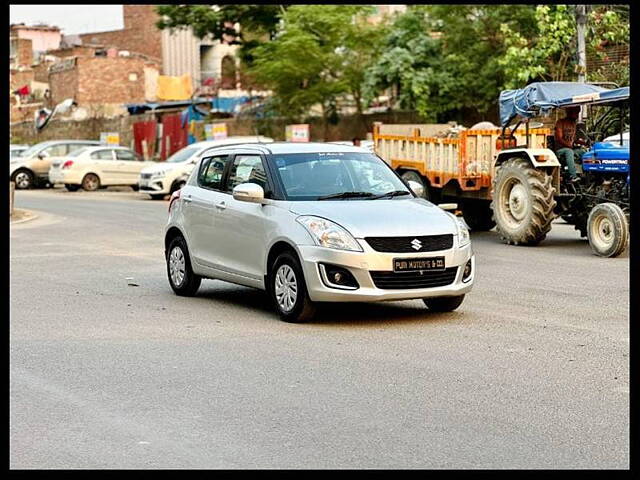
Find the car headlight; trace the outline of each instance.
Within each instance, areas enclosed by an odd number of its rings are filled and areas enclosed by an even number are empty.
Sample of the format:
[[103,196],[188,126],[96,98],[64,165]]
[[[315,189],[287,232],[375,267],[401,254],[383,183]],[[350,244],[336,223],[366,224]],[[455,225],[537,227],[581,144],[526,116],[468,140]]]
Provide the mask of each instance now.
[[343,250],[358,251],[362,252],[363,250],[355,239],[349,232],[339,225],[324,218],[313,216],[301,216],[296,219],[311,235],[317,245],[325,247]]
[[466,223],[463,218],[459,217],[455,217],[458,230],[458,241],[460,247],[464,246],[470,243],[470,235],[468,227]]

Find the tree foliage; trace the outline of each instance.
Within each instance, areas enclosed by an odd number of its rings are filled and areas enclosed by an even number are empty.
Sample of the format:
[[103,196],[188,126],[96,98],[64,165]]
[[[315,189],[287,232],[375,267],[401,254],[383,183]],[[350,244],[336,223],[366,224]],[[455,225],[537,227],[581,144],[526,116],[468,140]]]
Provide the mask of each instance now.
[[378,32],[363,20],[363,16],[371,12],[370,7],[337,5],[305,5],[291,7],[281,15],[282,23],[273,40],[254,49],[254,64],[250,71],[257,81],[273,91],[276,108],[283,114],[293,118],[302,116],[314,105],[320,105],[326,118],[340,97],[349,94],[360,100],[364,70],[376,51],[376,36]]

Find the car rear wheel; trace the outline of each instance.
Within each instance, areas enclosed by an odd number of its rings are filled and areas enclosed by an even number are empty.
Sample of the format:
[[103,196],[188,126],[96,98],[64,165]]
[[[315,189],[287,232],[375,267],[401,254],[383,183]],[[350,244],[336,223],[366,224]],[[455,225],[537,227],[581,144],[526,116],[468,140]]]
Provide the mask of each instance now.
[[99,178],[94,174],[90,173],[85,175],[82,181],[82,188],[86,191],[97,191],[100,187],[100,182]]
[[462,303],[466,295],[459,295],[461,296],[442,297],[428,298],[424,298],[423,301],[430,311],[437,312],[449,312],[453,311],[459,307]]
[[12,181],[14,182],[16,189],[28,189],[32,187],[34,183],[34,178],[33,173],[28,170],[19,170],[14,173],[12,177]]
[[202,278],[194,273],[190,262],[188,250],[186,242],[182,236],[178,236],[172,240],[167,251],[167,272],[170,285],[176,294],[180,296],[191,296],[195,295],[200,286]]
[[308,296],[306,285],[300,264],[296,256],[288,252],[284,252],[277,257],[272,267],[269,282],[269,288],[272,299],[278,313],[283,321],[294,323],[301,323],[312,319],[316,310],[315,306]]

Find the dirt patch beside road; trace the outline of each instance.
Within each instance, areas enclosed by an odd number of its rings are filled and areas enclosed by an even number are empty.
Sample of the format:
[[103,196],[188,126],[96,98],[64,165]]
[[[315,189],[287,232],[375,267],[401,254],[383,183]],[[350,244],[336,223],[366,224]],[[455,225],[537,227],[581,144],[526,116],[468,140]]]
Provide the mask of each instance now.
[[14,209],[13,213],[10,218],[11,224],[22,223],[37,218],[37,214],[31,211],[22,209]]

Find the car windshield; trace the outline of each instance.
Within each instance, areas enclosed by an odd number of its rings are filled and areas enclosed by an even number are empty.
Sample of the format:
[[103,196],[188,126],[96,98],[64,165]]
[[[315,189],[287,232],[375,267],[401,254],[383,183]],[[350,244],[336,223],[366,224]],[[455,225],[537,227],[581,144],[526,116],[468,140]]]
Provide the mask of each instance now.
[[379,158],[373,154],[352,152],[323,153],[274,154],[272,158],[287,200],[298,201],[332,199],[340,200],[355,199],[374,199],[386,194],[385,198],[396,196],[406,198],[411,194],[397,175]]
[[198,148],[185,148],[180,150],[169,157],[165,162],[172,163],[179,163],[187,161],[192,155],[198,151]]
[[51,142],[44,142],[33,145],[26,150],[21,153],[21,157],[30,157],[35,155],[42,150],[52,144]]

